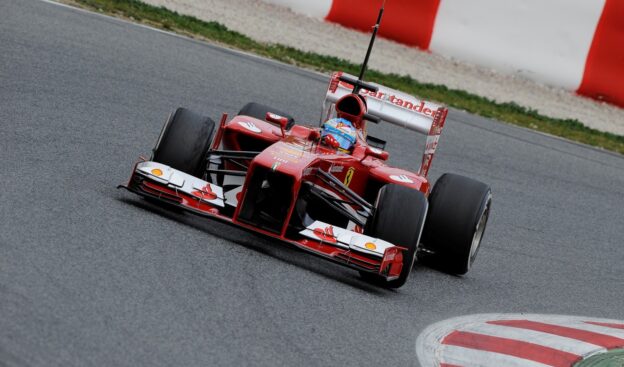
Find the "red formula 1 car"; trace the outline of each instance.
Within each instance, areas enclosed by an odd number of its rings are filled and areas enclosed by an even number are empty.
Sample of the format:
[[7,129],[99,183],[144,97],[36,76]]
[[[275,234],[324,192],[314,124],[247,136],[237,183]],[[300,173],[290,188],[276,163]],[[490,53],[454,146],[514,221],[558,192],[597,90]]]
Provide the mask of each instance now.
[[[125,188],[139,195],[177,206],[206,217],[219,219],[282,241],[335,262],[358,270],[364,278],[389,287],[400,287],[405,283],[417,258],[426,257],[439,268],[454,274],[464,274],[469,270],[476,256],[490,212],[491,194],[488,186],[472,179],[452,174],[444,174],[432,189],[427,176],[447,114],[447,109],[379,85],[365,82],[340,72],[332,74],[326,96],[320,128],[297,125],[289,114],[257,103],[249,103],[231,120],[224,113],[218,125],[211,119],[182,108],[174,112],[165,124],[150,159],[137,163]],[[388,153],[384,150],[385,142],[367,135],[366,123],[391,123],[426,135],[426,142],[419,172],[412,172],[387,165]],[[325,122],[339,119],[355,132],[351,146],[345,147],[325,131]]]

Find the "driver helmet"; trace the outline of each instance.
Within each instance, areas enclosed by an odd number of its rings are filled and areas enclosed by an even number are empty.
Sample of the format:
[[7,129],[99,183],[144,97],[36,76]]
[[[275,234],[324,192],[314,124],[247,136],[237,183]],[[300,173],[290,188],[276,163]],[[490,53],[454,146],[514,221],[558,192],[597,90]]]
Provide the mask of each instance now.
[[356,141],[356,130],[351,122],[343,118],[333,118],[323,123],[322,128],[321,137],[322,141],[329,145],[327,141],[329,139],[335,140],[338,144],[337,149],[344,152],[350,152]]

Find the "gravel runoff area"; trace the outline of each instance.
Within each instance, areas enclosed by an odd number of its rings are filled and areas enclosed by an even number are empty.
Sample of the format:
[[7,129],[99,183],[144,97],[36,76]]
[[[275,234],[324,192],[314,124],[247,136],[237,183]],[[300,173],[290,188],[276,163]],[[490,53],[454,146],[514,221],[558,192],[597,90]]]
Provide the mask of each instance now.
[[[624,136],[624,109],[579,96],[564,90],[541,85],[518,76],[502,75],[490,69],[459,62],[380,38],[370,59],[370,67],[379,71],[410,75],[418,81],[446,85],[450,88],[464,90],[500,102],[515,102],[520,105],[534,109],[547,116],[576,119],[593,128],[618,134]],[[229,28],[262,42],[277,43],[316,53],[335,56],[354,62],[362,62],[368,43],[369,35],[334,24],[296,14],[286,8],[265,3],[259,0],[143,0],[144,2],[210,21],[218,21]]]

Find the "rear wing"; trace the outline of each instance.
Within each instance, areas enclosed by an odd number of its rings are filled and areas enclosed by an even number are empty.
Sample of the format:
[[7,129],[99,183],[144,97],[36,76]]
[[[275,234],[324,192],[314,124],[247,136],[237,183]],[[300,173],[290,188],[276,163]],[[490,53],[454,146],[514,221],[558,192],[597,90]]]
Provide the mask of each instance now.
[[[382,121],[396,125],[423,134],[428,135],[419,174],[426,177],[438,144],[439,138],[443,129],[448,111],[446,107],[435,104],[375,83],[366,83],[378,88],[377,92],[364,89],[359,90],[359,94],[365,97],[367,106],[367,113],[378,118]],[[321,122],[325,121],[333,112],[335,103],[345,95],[352,93],[354,86],[339,79],[343,76],[356,80],[355,76],[340,72],[334,72],[331,77],[324,103],[324,111]]]
[[[375,83],[366,83],[378,88],[377,92],[361,89],[358,93],[366,98],[368,113],[386,122],[406,128],[423,134],[428,135],[437,114],[445,113],[446,108],[438,105],[392,89]],[[349,77],[354,79],[357,77],[341,72],[336,72],[332,74],[326,96],[324,107],[337,102],[340,98],[348,94],[352,93],[354,86],[346,82],[338,80],[342,76]]]

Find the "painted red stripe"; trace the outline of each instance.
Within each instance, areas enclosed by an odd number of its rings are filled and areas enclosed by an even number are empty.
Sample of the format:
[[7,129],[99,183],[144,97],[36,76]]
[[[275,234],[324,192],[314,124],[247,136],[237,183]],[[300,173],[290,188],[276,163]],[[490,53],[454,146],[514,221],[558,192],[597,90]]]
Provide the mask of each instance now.
[[[430,44],[434,25],[439,6],[441,0],[393,0],[386,3],[383,21],[379,31],[380,35],[411,46],[415,46],[427,50]],[[357,0],[333,0],[331,8],[325,20],[367,32],[371,30],[377,18],[378,13],[383,0],[371,0],[367,1]]]
[[532,343],[517,340],[462,331],[454,331],[448,335],[442,340],[442,344],[450,345],[480,350],[512,356],[536,362],[555,367],[569,367],[574,363],[581,359],[581,356],[552,348]]
[[609,323],[595,322],[589,321],[585,321],[585,323],[590,324],[612,328],[619,329],[624,329],[624,324]]
[[538,322],[526,320],[499,320],[497,321],[488,321],[487,324],[499,325],[531,330],[552,334],[577,340],[604,347],[608,349],[615,348],[624,347],[624,339],[612,336],[585,330],[562,326]]
[[440,367],[463,367],[461,366],[455,365],[443,363],[442,364],[441,362]]
[[624,107],[624,1],[618,0],[606,0],[605,6],[598,23],[588,55],[582,82],[577,92],[594,98],[601,99]]

